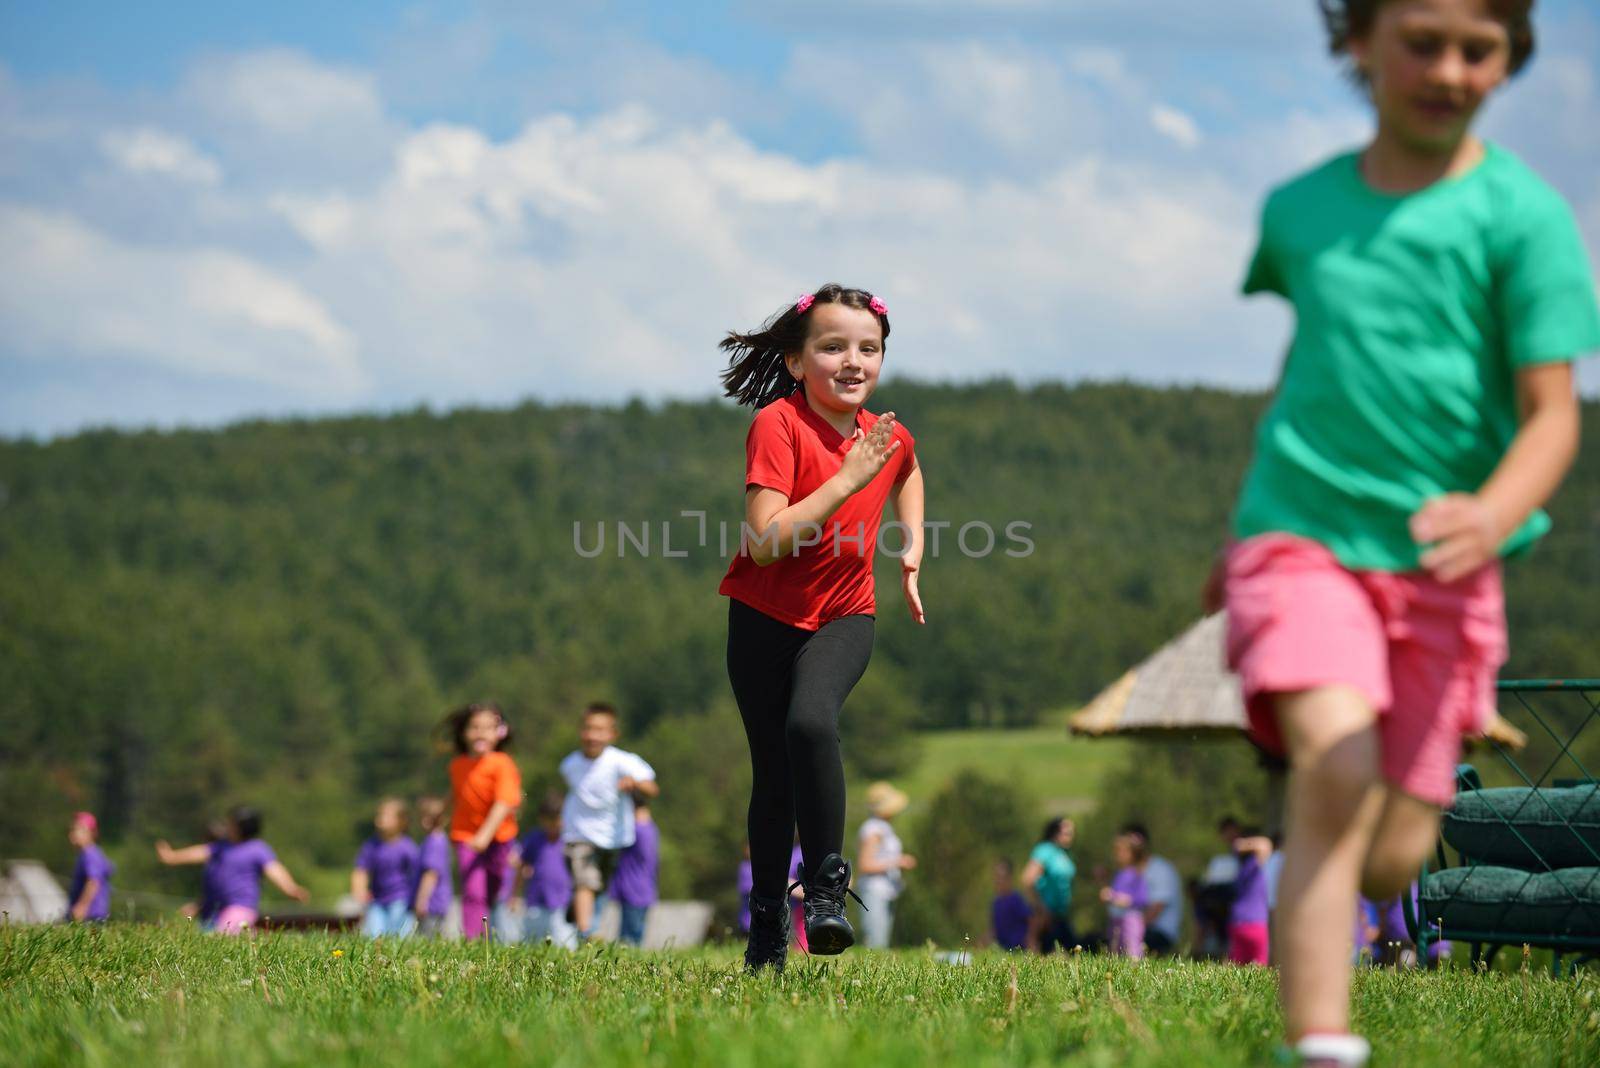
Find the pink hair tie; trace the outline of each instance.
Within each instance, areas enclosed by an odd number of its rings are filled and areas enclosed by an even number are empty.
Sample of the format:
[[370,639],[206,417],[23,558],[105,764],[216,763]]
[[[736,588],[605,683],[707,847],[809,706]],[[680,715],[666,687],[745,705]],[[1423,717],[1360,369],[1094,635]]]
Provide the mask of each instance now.
[[871,311],[877,315],[887,317],[887,307],[883,301],[875,295],[870,299],[868,307]]
[[98,833],[98,822],[96,818],[92,813],[85,811],[81,811],[74,814],[74,823],[84,826],[93,833]]
[[815,293],[806,293],[799,297],[794,306],[797,314],[804,314],[813,304],[815,300]]

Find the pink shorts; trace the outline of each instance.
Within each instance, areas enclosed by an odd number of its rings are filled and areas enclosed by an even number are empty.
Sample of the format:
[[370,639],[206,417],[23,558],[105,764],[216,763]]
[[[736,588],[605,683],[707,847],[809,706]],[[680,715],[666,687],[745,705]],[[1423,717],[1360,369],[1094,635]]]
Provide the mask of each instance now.
[[1277,694],[1343,684],[1362,692],[1377,713],[1383,777],[1403,792],[1443,807],[1451,803],[1463,735],[1482,733],[1493,709],[1495,677],[1506,656],[1506,633],[1499,561],[1448,585],[1420,572],[1392,573],[1348,570],[1321,544],[1291,535],[1266,533],[1234,545],[1226,558],[1227,662],[1240,676],[1252,737],[1269,752],[1284,753],[1270,698]]
[[218,913],[213,930],[219,934],[236,935],[248,932],[254,925],[258,917],[257,911],[246,906],[233,905],[225,907]]
[[1228,958],[1230,962],[1243,965],[1254,964],[1266,966],[1269,962],[1269,925],[1264,922],[1236,922],[1230,924],[1228,929],[1229,941]]

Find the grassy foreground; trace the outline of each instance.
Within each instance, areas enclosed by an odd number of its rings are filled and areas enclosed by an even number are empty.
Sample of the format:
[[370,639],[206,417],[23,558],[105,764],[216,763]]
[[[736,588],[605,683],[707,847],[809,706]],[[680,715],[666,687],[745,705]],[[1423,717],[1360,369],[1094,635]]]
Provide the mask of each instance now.
[[[0,928],[0,1059],[9,1064],[335,1065],[745,1065],[749,1066],[1143,1064],[1270,1064],[1278,1024],[1271,971],[1190,963],[1137,965],[1090,956],[1044,960],[979,953],[964,967],[920,953],[850,954],[830,962],[799,959],[781,981],[743,977],[730,951],[635,954],[602,949],[571,955],[555,951],[433,943],[372,944],[347,938],[286,935],[234,941],[172,928]],[[1357,987],[1357,1022],[1378,1048],[1377,1065],[1600,1064],[1599,980],[1591,974],[1557,981],[1544,974],[1472,974],[1458,970],[1430,975],[1368,971]]]

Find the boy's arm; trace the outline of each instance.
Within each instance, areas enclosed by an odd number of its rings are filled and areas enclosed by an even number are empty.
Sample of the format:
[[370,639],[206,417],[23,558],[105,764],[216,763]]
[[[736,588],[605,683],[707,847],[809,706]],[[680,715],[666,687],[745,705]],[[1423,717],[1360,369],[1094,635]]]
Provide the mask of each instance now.
[[351,894],[359,903],[366,904],[370,901],[370,879],[368,871],[362,867],[357,867],[352,870],[351,883]]
[[1518,370],[1516,377],[1521,425],[1500,463],[1476,494],[1448,494],[1428,502],[1411,518],[1411,534],[1418,543],[1430,546],[1421,556],[1421,566],[1443,583],[1464,577],[1495,558],[1503,542],[1552,496],[1576,457],[1580,434],[1580,410],[1571,362],[1543,363]]
[[660,796],[660,790],[656,780],[629,777],[625,777],[618,782],[618,789],[648,799],[654,799]]
[[655,771],[646,761],[634,754],[630,754],[630,761],[626,766],[629,772],[617,780],[617,787],[619,791],[629,792],[651,801],[660,796],[659,786],[655,780]]
[[902,586],[914,622],[925,624],[925,616],[919,590],[919,580],[923,551],[925,502],[923,477],[919,462],[913,457],[911,470],[905,479],[892,489],[891,500],[897,520],[905,525],[908,531],[906,551],[901,558]]

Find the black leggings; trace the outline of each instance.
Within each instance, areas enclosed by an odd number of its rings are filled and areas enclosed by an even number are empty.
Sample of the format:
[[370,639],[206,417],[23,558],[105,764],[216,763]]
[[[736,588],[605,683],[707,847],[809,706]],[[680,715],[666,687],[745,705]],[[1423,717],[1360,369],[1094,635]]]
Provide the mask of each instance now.
[[806,869],[813,872],[827,854],[843,851],[846,791],[837,727],[843,703],[868,666],[874,637],[874,618],[866,614],[835,619],[814,632],[789,626],[731,597],[727,654],[729,676],[748,739],[753,773],[747,825],[755,894],[771,899],[784,899],[794,832],[797,825]]

